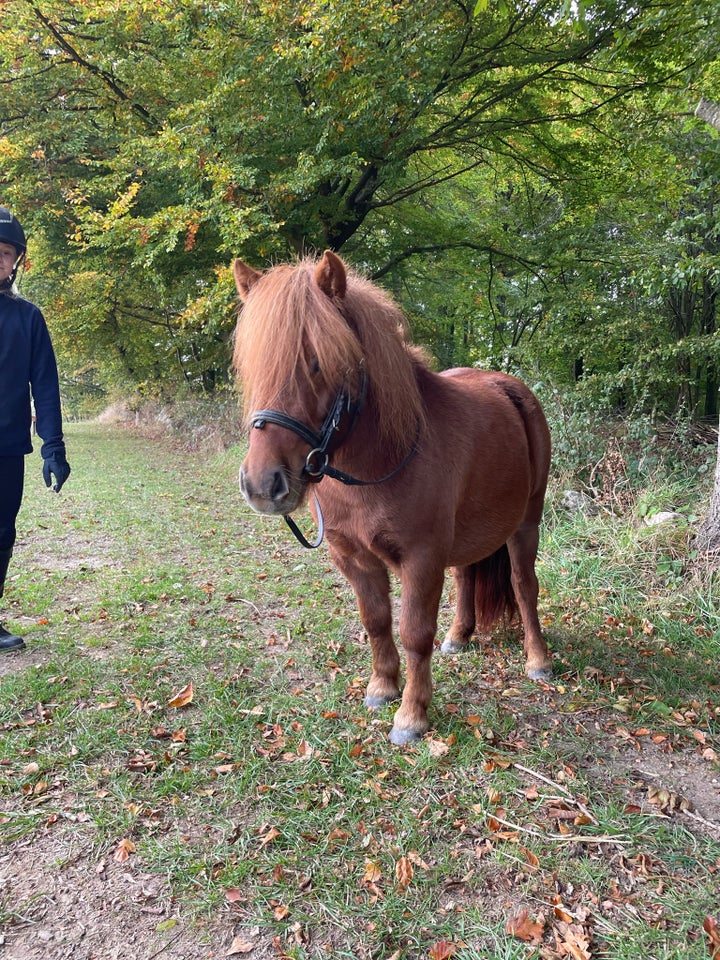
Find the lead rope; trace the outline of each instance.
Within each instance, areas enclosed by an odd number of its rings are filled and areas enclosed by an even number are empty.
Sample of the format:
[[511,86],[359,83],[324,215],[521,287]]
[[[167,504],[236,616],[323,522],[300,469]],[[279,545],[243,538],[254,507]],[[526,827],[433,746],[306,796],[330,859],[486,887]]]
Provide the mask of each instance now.
[[[383,477],[373,480],[361,480],[329,466],[326,462],[320,476],[326,475],[341,482],[346,485],[368,486],[382,483],[390,479],[402,470],[409,462],[417,452],[417,444],[419,437],[420,427],[418,424],[418,434],[412,448],[399,464]],[[290,515],[285,515],[284,520],[300,544],[307,549],[316,549],[322,544],[324,533],[324,520],[317,494],[314,493],[315,504],[317,512],[318,532],[314,542],[309,542]]]
[[316,494],[314,494],[315,503],[317,514],[318,530],[316,538],[313,542],[308,541],[300,529],[290,515],[285,515],[284,520],[300,544],[307,549],[315,549],[319,547],[323,541],[324,531],[324,520],[319,502]]

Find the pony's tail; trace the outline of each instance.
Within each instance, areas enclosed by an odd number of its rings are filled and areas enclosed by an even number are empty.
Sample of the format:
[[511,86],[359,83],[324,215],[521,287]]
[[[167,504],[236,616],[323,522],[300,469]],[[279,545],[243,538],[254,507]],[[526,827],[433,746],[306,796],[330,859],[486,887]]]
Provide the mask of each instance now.
[[511,563],[507,547],[505,544],[493,554],[475,564],[475,603],[476,629],[479,633],[488,634],[496,623],[503,617],[509,623],[518,615],[518,608],[511,580]]

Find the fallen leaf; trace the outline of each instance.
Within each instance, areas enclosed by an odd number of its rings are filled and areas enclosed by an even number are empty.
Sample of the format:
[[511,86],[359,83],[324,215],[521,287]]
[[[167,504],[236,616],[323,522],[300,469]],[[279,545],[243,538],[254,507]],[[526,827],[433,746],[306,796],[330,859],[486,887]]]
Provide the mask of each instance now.
[[444,940],[440,940],[430,948],[429,955],[430,960],[448,960],[456,955],[457,951],[457,945],[451,942]]
[[533,943],[537,943],[542,939],[544,924],[540,922],[531,920],[528,909],[523,909],[516,916],[509,918],[506,924],[506,932],[511,935],[526,942]]
[[417,851],[409,851],[408,858],[412,864],[424,870],[429,870],[430,868],[429,864],[421,858]]
[[706,916],[703,922],[703,928],[708,935],[709,939],[708,947],[711,960],[720,960],[720,928],[717,921],[714,917]]
[[665,788],[661,787],[649,786],[647,792],[647,796],[648,802],[656,806],[662,811],[668,811],[673,812],[677,810],[684,811],[688,810],[692,811],[693,806],[691,801]]
[[261,847],[266,846],[280,836],[280,832],[276,827],[272,827],[262,836],[261,843]]
[[168,701],[168,706],[179,708],[185,707],[193,701],[194,693],[192,682],[189,682]]
[[526,861],[531,867],[535,868],[539,868],[539,860],[537,856],[530,850],[520,845],[520,849]]
[[573,960],[592,960],[589,937],[581,924],[569,924],[561,922],[555,932],[556,942],[562,949],[563,955],[569,957]]
[[396,863],[395,871],[397,880],[399,885],[403,890],[407,889],[412,881],[414,873],[412,864],[407,856],[402,856]]
[[114,861],[121,863],[127,861],[130,855],[136,851],[136,845],[129,839],[125,838],[120,841],[114,853]]
[[361,884],[373,884],[378,882],[382,878],[382,873],[377,864],[371,861],[367,861],[365,865],[365,870]]
[[255,944],[239,935],[234,938],[228,950],[225,955],[227,956],[242,955],[250,953],[254,949]]

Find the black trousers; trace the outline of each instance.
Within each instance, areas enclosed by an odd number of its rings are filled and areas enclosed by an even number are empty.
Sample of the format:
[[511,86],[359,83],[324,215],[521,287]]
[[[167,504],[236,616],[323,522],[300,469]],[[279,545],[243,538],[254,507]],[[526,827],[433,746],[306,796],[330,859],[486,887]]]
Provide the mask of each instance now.
[[16,520],[22,502],[24,479],[25,460],[24,456],[0,456],[0,551],[11,550],[14,545],[16,537]]

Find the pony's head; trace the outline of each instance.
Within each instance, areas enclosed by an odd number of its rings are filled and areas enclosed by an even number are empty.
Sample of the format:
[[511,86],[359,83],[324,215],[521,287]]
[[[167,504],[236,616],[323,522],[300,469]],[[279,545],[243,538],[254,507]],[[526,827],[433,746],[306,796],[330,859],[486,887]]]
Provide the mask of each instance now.
[[[249,504],[260,513],[289,515],[301,502],[312,479],[306,464],[313,440],[340,395],[347,396],[351,405],[363,402],[374,418],[378,441],[390,456],[416,434],[422,411],[402,314],[386,293],[347,269],[340,258],[328,250],[319,260],[307,258],[294,265],[279,265],[262,274],[237,259],[234,264],[235,281],[243,307],[236,331],[234,365],[242,382],[246,419],[251,427],[249,451],[240,471],[241,489]],[[289,420],[307,428],[306,434],[288,425]],[[258,411],[268,411],[281,416],[256,417]]]

